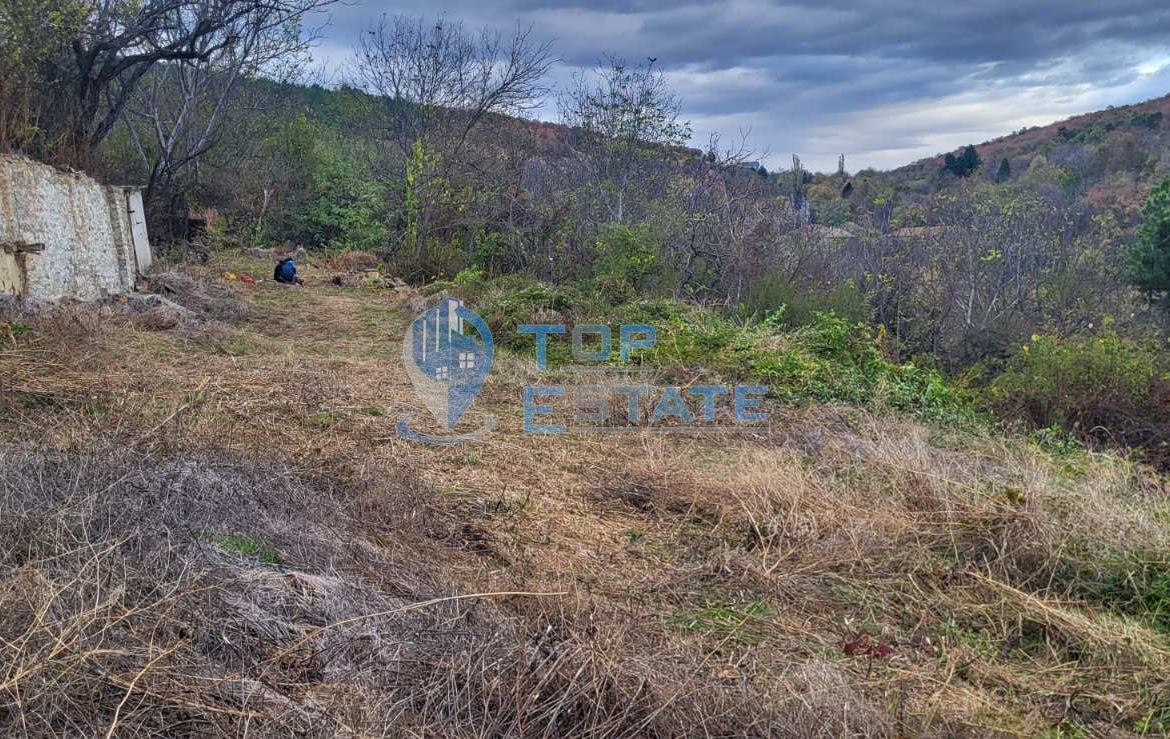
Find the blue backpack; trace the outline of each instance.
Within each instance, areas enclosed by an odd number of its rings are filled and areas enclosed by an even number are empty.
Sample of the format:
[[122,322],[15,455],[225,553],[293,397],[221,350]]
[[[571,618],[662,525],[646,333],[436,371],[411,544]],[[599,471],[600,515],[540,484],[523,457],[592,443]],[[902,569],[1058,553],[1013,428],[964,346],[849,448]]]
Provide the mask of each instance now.
[[296,276],[296,268],[292,259],[285,259],[278,264],[275,271],[274,278],[277,282],[294,283]]

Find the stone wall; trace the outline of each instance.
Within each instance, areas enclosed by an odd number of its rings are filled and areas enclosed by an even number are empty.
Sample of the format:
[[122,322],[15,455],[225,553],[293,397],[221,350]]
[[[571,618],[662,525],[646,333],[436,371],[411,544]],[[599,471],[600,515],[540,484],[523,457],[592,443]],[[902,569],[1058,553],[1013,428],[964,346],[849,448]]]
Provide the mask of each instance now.
[[69,298],[92,300],[133,290],[138,270],[133,233],[126,189],[102,184],[80,173],[67,173],[20,156],[0,156],[0,291],[27,302],[48,302]]

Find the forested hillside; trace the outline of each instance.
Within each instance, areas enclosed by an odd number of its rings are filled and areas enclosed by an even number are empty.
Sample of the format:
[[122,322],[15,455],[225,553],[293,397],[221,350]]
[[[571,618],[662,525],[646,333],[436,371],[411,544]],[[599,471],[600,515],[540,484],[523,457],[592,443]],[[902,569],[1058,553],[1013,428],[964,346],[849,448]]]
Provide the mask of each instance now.
[[[315,248],[357,248],[375,251],[406,277],[430,279],[476,265],[490,274],[522,272],[557,283],[587,277],[618,251],[653,253],[654,264],[622,266],[631,285],[718,301],[760,316],[782,304],[806,317],[820,308],[887,325],[904,355],[935,353],[951,368],[1003,353],[1037,331],[1073,331],[1109,316],[1137,332],[1158,320],[1126,286],[1123,255],[1147,188],[1160,174],[1164,140],[1158,115],[1123,109],[1059,125],[1044,139],[1035,130],[974,147],[980,164],[962,178],[945,168],[941,156],[896,171],[814,174],[800,168],[766,173],[744,167],[748,152],[686,148],[681,131],[642,131],[639,139],[661,138],[660,147],[600,145],[582,128],[486,114],[452,157],[388,140],[385,101],[345,86],[337,90],[253,82],[251,87],[268,109],[241,122],[238,134],[172,185],[181,217],[210,207],[215,227],[250,245],[289,242]],[[135,181],[143,176],[125,130],[105,146],[103,163],[118,180]],[[925,283],[917,278],[926,269],[936,270],[940,279]],[[660,115],[676,114],[665,99]],[[619,119],[615,93],[609,113]]]
[[[1023,177],[1034,167],[1048,170],[1049,183],[1083,196],[1096,207],[1112,209],[1132,222],[1136,217],[1149,187],[1170,173],[1168,125],[1163,121],[1170,112],[1170,95],[1134,105],[1114,107],[1041,126],[1026,128],[975,146],[982,164],[980,176],[995,183],[1004,183]],[[919,193],[952,184],[956,178],[946,176],[944,156],[940,156],[914,163],[890,172],[888,176],[900,185]]]

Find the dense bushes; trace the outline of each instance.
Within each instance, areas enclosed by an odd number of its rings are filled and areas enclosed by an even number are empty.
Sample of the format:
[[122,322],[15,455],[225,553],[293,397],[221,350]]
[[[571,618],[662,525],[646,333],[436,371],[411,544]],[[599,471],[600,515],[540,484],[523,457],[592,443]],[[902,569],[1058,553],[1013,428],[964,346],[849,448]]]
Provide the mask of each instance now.
[[[887,326],[892,357],[925,357],[950,371],[1002,355],[1040,329],[1072,333],[1106,313],[1124,318],[1123,333],[1140,331],[1159,320],[1136,303],[1137,293],[1124,281],[1125,253],[1133,224],[1125,203],[1138,200],[1162,145],[1155,115],[1130,119],[1118,112],[1116,129],[1098,143],[1075,142],[1054,135],[1038,143],[986,148],[987,166],[978,168],[979,152],[969,146],[951,156],[961,177],[922,165],[889,172],[810,174],[794,159],[794,171],[760,177],[715,154],[625,142],[620,163],[610,148],[569,128],[492,116],[470,131],[454,157],[444,138],[389,142],[418,110],[386,108],[384,99],[350,88],[331,90],[290,85],[262,91],[288,105],[256,113],[247,142],[255,156],[210,154],[190,204],[214,206],[247,241],[373,250],[396,275],[414,283],[446,278],[473,267],[490,278],[516,273],[567,288],[588,279],[588,288],[615,305],[645,296],[668,295],[731,306],[742,320],[756,320],[783,307],[782,324],[794,328],[809,323],[818,312]],[[1101,159],[1123,171],[1099,172]],[[127,136],[108,142],[130,145]]]
[[[490,324],[498,344],[523,353],[533,351],[533,338],[515,332],[517,324],[535,322],[564,323],[570,331],[578,323],[647,323],[657,328],[656,346],[636,354],[634,361],[657,367],[669,377],[681,381],[698,373],[728,382],[767,384],[773,397],[789,403],[834,402],[891,408],[929,419],[951,422],[989,420],[992,414],[1051,440],[1073,437],[1094,445],[1123,445],[1143,449],[1152,463],[1170,467],[1170,363],[1155,340],[1128,339],[1108,328],[1093,336],[1035,335],[983,382],[948,381],[938,370],[917,363],[893,361],[886,329],[828,312],[815,312],[805,321],[792,321],[783,306],[763,317],[736,318],[736,314],[666,297],[634,298],[618,305],[610,301],[604,288],[611,275],[560,287],[515,276],[486,280],[480,270],[465,270],[451,282],[434,284],[432,291],[448,290],[473,304]],[[567,340],[550,342],[548,357],[553,367],[571,361]]]
[[67,66],[73,54],[69,41],[81,32],[88,8],[86,4],[72,0],[23,0],[0,4],[0,153],[22,151],[55,163],[67,162],[77,153],[68,146],[69,130],[56,130],[48,126],[50,114],[47,109],[68,87]]
[[[533,322],[564,323],[570,332],[576,323],[604,323],[608,325],[643,323],[656,327],[656,345],[635,355],[634,361],[658,367],[670,377],[682,381],[698,372],[729,382],[766,384],[774,397],[790,403],[836,402],[887,407],[934,419],[974,419],[976,406],[967,392],[947,384],[937,371],[891,361],[885,353],[886,332],[830,313],[814,313],[806,325],[788,326],[782,308],[759,320],[737,321],[729,313],[666,297],[637,299],[616,306],[608,302],[593,280],[570,286],[553,286],[512,276],[485,282],[477,272],[464,272],[452,282],[435,285],[433,290],[447,290],[472,303],[491,327],[497,345],[531,353],[534,339],[516,332],[516,325]],[[549,344],[548,358],[553,366],[570,361],[568,341],[554,341]]]
[[844,402],[859,405],[877,404],[932,419],[969,419],[975,416],[970,398],[957,388],[948,385],[937,371],[922,368],[912,363],[898,364],[890,361],[883,351],[886,337],[884,330],[851,323],[831,313],[817,313],[809,324],[788,332],[779,330],[774,319],[765,321],[742,334],[724,356],[724,363],[756,378],[768,385],[777,397],[794,402],[813,400],[824,402]]
[[661,291],[669,286],[668,272],[658,236],[649,224],[643,223],[633,227],[622,224],[608,224],[602,229],[596,244],[597,251],[593,266],[594,275],[605,280],[610,285],[625,284],[632,288],[643,291]]
[[368,173],[363,171],[358,162],[341,151],[324,147],[315,147],[312,154],[317,163],[313,170],[305,209],[297,221],[303,236],[302,241],[337,249],[345,248],[371,250],[384,246],[388,242],[390,234],[385,215],[387,210],[386,188]]
[[1010,359],[1004,371],[986,389],[987,400],[1002,416],[1021,420],[1032,429],[1059,428],[1087,441],[1141,447],[1157,465],[1170,464],[1170,362],[1158,342],[1127,339],[1108,329],[1095,336],[1062,337],[1037,334]]
[[[288,242],[310,248],[368,250],[407,282],[431,282],[478,305],[505,346],[531,346],[512,329],[520,322],[645,321],[660,327],[659,344],[642,359],[677,372],[697,369],[767,382],[784,399],[878,403],[938,417],[969,407],[932,369],[953,372],[1002,360],[1036,331],[1077,337],[1103,315],[1119,316],[1114,342],[1167,327],[1164,315],[1145,306],[1125,277],[1135,207],[1162,166],[1166,145],[1160,111],[1126,109],[1057,133],[963,149],[942,158],[890,172],[810,174],[794,156],[792,171],[765,176],[745,172],[735,157],[684,148],[686,127],[662,76],[617,64],[611,71],[619,90],[645,83],[651,108],[669,114],[636,135],[615,137],[625,124],[647,124],[635,95],[578,99],[590,115],[565,118],[581,125],[560,127],[493,114],[451,126],[464,112],[421,101],[394,100],[347,87],[331,90],[250,79],[240,88],[241,101],[259,100],[223,140],[191,170],[175,212],[181,222],[187,205],[213,207],[223,216],[207,233],[250,246]],[[1015,356],[987,388],[986,405],[1033,428],[1070,430],[1085,440],[1158,445],[1166,419],[1144,409],[1162,402],[1164,369],[1139,351],[1128,368],[1097,362],[1102,346],[1067,345],[1047,337]],[[1128,265],[1131,284],[1157,298],[1170,294],[1169,183],[1153,189]],[[29,13],[0,11],[32,58],[1,54],[0,102],[19,100],[25,73],[61,46]],[[135,126],[122,121],[104,145],[105,162],[134,162]],[[0,118],[0,143],[12,138],[18,117]],[[611,126],[591,131],[597,104]],[[54,0],[36,7],[69,9]]]
[[766,315],[772,313],[785,325],[798,326],[811,322],[816,313],[833,313],[855,323],[872,322],[874,312],[870,296],[861,290],[852,278],[824,291],[816,291],[801,287],[793,281],[778,278],[756,280],[742,309],[748,315]]

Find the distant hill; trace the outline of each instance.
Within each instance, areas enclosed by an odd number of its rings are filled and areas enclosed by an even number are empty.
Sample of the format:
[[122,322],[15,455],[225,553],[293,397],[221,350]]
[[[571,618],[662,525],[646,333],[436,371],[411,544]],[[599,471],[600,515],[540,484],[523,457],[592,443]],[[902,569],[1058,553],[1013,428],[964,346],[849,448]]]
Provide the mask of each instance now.
[[[1135,214],[1151,184],[1170,173],[1170,94],[1156,99],[1075,116],[1043,126],[1030,127],[980,143],[973,142],[983,166],[971,177],[994,181],[1005,159],[1008,163],[1008,181],[1020,180],[1038,158],[1048,171],[1032,180],[1055,179],[1063,189],[1084,197],[1096,207],[1113,209],[1123,214]],[[339,131],[354,133],[362,126],[362,109],[375,102],[372,97],[351,88],[331,90],[317,86],[280,85],[277,95],[293,106]],[[561,124],[492,114],[484,126],[500,136],[525,142],[534,157],[572,157],[573,130]],[[875,180],[906,194],[926,194],[950,187],[960,179],[943,173],[945,152],[887,171],[863,170],[850,179],[857,181]],[[700,149],[682,148],[680,161],[699,159],[704,155]],[[965,146],[950,152],[958,156]]]
[[[990,180],[995,178],[1004,160],[1008,161],[1009,181],[1016,180],[1027,173],[1034,163],[1052,168],[1064,188],[1083,196],[1095,206],[1116,209],[1124,213],[1135,213],[1151,183],[1170,173],[1170,95],[1139,103],[1075,116],[1043,126],[1029,127],[974,146],[983,164],[974,177]],[[946,154],[939,154],[882,174],[883,178],[915,190],[944,188],[959,178],[941,174]],[[957,157],[965,146],[952,152]]]

